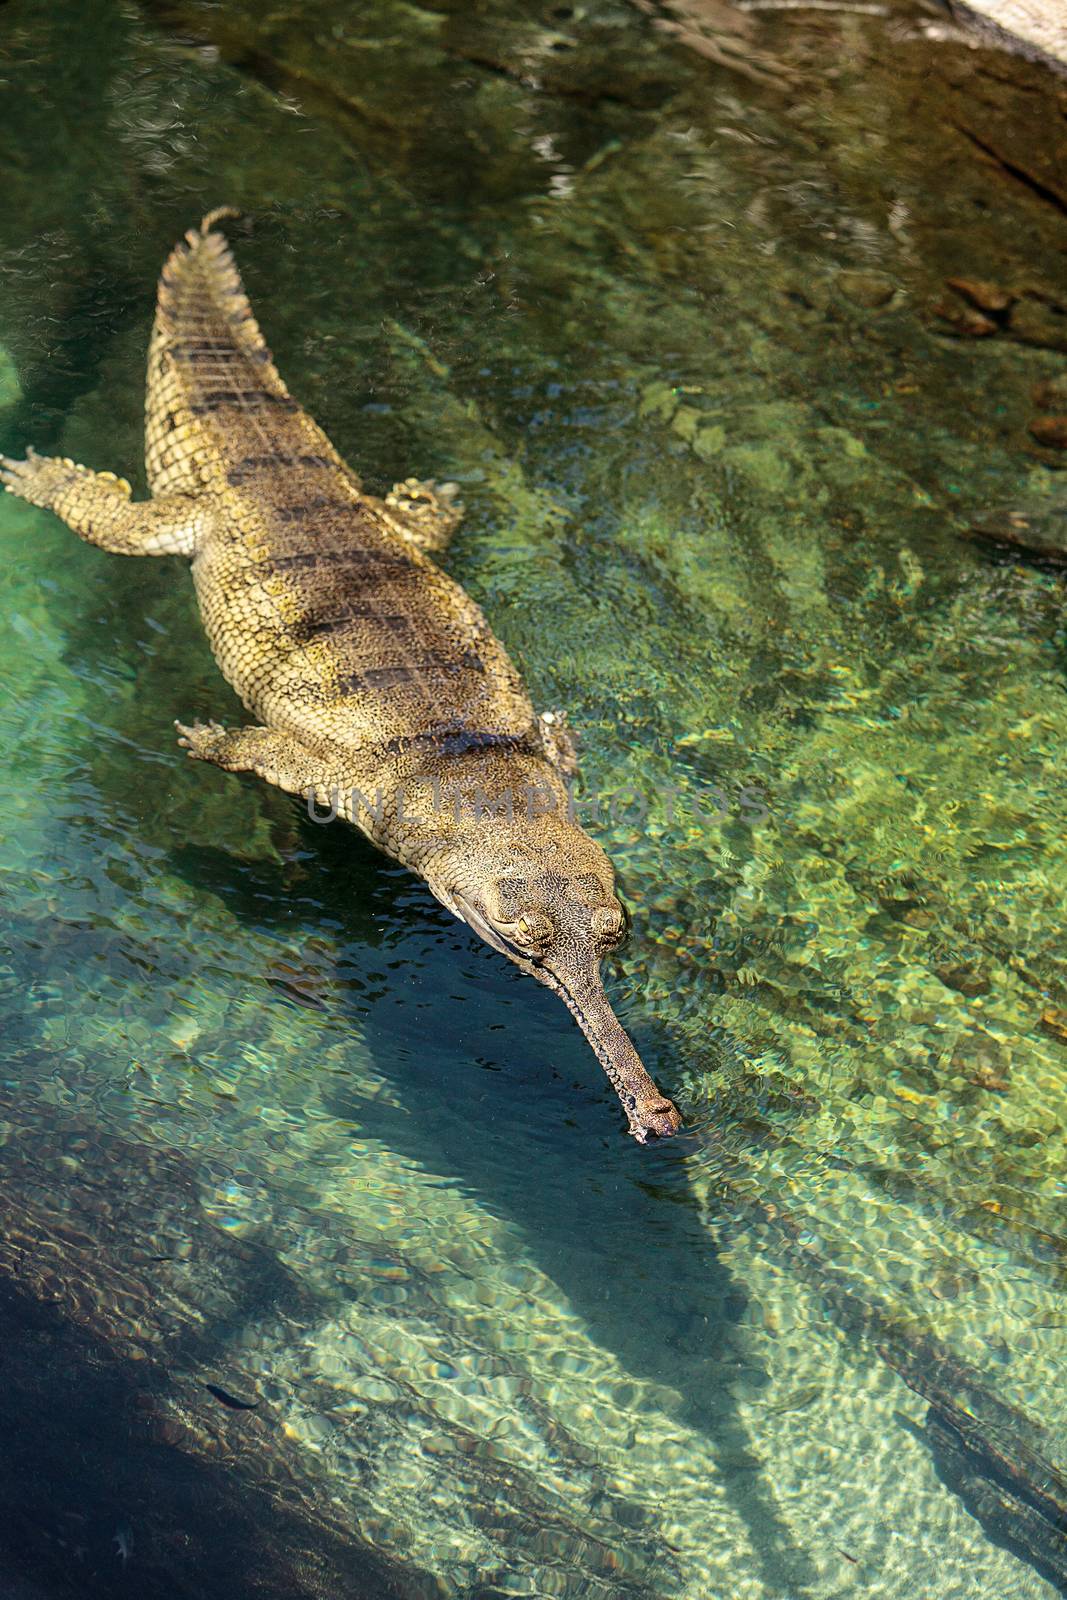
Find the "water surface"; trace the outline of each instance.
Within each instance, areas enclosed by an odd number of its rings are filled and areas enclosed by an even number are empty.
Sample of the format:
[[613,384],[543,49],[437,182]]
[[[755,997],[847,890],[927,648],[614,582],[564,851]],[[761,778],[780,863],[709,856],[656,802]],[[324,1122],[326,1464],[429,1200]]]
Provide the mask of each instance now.
[[[0,503],[5,944],[2,1115],[12,1185],[93,1236],[126,1160],[132,1222],[126,1266],[151,1268],[166,1303],[200,1319],[196,1356],[147,1313],[142,1339],[176,1379],[222,1382],[264,1406],[259,1456],[284,1450],[294,1482],[319,1506],[323,1524],[388,1561],[399,1593],[732,1597],[1046,1597],[1055,1569],[1008,1547],[1018,1525],[966,1494],[931,1445],[918,1369],[978,1375],[994,1403],[1031,1418],[1029,1442],[1064,1463],[1064,1037],[1046,1014],[1067,1004],[1061,909],[1066,885],[1062,580],[1020,562],[995,562],[958,536],[982,510],[1009,502],[1043,507],[1063,498],[1058,457],[1027,433],[1034,385],[1067,372],[1063,210],[1057,207],[1052,84],[1034,70],[962,44],[925,9],[755,16],[699,6],[10,4],[3,9],[7,203],[0,218],[1,447],[31,444],[139,479],[144,361],[154,281],[166,250],[207,208],[233,203],[246,219],[229,228],[253,303],[291,389],[377,490],[409,472],[460,481],[468,513],[447,565],[482,603],[543,708],[565,707],[576,724],[590,825],[617,861],[635,934],[610,978],[611,996],[663,1090],[684,1108],[692,1133],[648,1151],[621,1137],[621,1116],[592,1056],[559,1008],[342,825],[319,828],[279,793],[185,761],[172,720],[242,718],[201,632],[181,561],[125,561],[88,548],[43,511]],[[64,1556],[62,1517],[83,1495],[77,1466],[20,1555],[75,1582],[154,1582],[175,1558],[165,1506],[94,1489],[92,1539]],[[181,1153],[189,1197],[175,1226],[215,1240],[223,1278],[235,1244],[271,1262],[265,1286],[217,1312],[209,1247],[154,1236],[132,1173]],[[977,334],[968,298],[947,277],[993,284],[1013,303]],[[136,1539],[126,1564],[110,1536],[128,1521]]]

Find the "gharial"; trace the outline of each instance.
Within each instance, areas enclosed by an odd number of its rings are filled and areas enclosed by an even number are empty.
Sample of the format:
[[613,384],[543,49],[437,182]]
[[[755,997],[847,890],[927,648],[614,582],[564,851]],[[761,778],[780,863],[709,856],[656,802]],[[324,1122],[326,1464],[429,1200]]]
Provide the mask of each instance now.
[[461,514],[454,487],[406,479],[383,498],[373,496],[286,389],[254,319],[227,242],[214,226],[231,208],[220,208],[187,233],[164,265],[148,359],[145,462],[152,499],[135,505],[126,480],[28,450],[25,461],[0,457],[0,476],[9,491],[60,516],[78,536],[115,554],[189,556],[203,622],[219,666],[257,722],[230,730],[213,723],[177,727],[189,755],[231,771],[253,773],[288,792],[333,804],[381,848],[423,878],[436,897],[491,945],[563,998],[603,1066],[625,1109],[630,1131],[641,1142],[678,1132],[682,1117],[653,1082],[603,992],[599,962],[623,937],[626,924],[610,860],[574,819],[567,781],[576,763],[565,717],[535,713],[518,674],[478,607],[430,556],[443,550]]

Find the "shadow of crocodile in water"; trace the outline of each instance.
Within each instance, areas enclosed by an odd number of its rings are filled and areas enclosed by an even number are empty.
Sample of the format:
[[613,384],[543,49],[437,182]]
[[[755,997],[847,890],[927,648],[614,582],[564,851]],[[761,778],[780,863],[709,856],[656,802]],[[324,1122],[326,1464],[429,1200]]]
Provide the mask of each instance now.
[[[285,864],[235,862],[222,851],[184,848],[170,855],[175,870],[218,895],[235,915],[294,931],[293,873],[306,897],[298,912],[309,937],[318,932],[316,909],[324,924],[345,927],[343,962],[361,970],[362,981],[333,980],[325,1003],[337,1014],[358,1010],[360,1031],[379,1071],[395,1086],[398,1104],[361,1098],[359,1084],[315,1086],[325,1109],[430,1171],[444,1174],[493,1213],[522,1229],[532,1259],[558,1286],[596,1341],[634,1377],[678,1392],[678,1423],[705,1434],[722,1466],[731,1504],[744,1523],[769,1592],[798,1593],[814,1581],[811,1563],[786,1526],[733,1395],[737,1387],[759,1388],[765,1376],[751,1365],[735,1328],[747,1298],[717,1256],[690,1185],[687,1139],[641,1150],[622,1136],[619,1109],[589,1050],[555,998],[512,970],[434,902],[427,891],[348,828],[316,828],[301,817],[294,832],[281,823]],[[383,943],[409,974],[401,1007],[395,985],[369,985],[366,967],[380,967]]]

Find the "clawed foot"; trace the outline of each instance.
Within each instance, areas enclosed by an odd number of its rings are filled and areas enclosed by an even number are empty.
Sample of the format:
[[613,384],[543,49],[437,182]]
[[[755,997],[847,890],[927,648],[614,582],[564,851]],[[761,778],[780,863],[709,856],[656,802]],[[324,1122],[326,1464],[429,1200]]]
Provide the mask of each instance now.
[[227,736],[227,730],[221,725],[215,722],[196,722],[188,726],[176,721],[175,726],[179,735],[178,744],[186,750],[192,759],[211,761],[218,751],[222,742]]
[[438,485],[434,479],[420,480],[411,477],[394,485],[384,501],[387,505],[395,507],[416,520],[444,520],[458,523],[463,513],[463,504],[458,500],[459,486],[456,482],[448,482]]
[[132,491],[129,482],[109,472],[95,472],[69,459],[39,455],[30,447],[22,460],[0,456],[0,481],[8,492],[14,493],[29,503],[45,509],[53,509],[58,498],[80,481],[111,484],[128,499]]
[[403,534],[429,553],[442,553],[463,515],[464,507],[458,496],[459,485],[451,481],[440,485],[433,480],[420,480],[409,478],[394,485],[382,504],[396,514]]

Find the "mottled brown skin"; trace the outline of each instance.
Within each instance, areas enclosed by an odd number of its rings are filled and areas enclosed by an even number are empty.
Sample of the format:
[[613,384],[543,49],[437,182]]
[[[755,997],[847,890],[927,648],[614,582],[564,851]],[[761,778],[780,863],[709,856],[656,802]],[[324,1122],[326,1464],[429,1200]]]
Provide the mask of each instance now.
[[625,923],[609,859],[569,814],[567,779],[574,752],[562,717],[536,716],[518,674],[479,609],[429,556],[443,548],[461,512],[451,493],[409,479],[382,500],[369,495],[320,430],[287,393],[252,314],[214,212],[172,252],[163,270],[149,358],[146,416],[147,505],[132,504],[126,481],[55,458],[0,459],[0,474],[8,490],[59,515],[80,537],[115,553],[189,556],[204,624],[221,669],[257,721],[233,731],[212,724],[178,728],[190,755],[331,804],[389,854],[423,877],[435,895],[494,947],[561,996],[577,1019],[624,1104],[631,1132],[641,1141],[678,1131],[681,1117],[652,1081],[606,1000],[599,974],[601,958],[622,939]]

